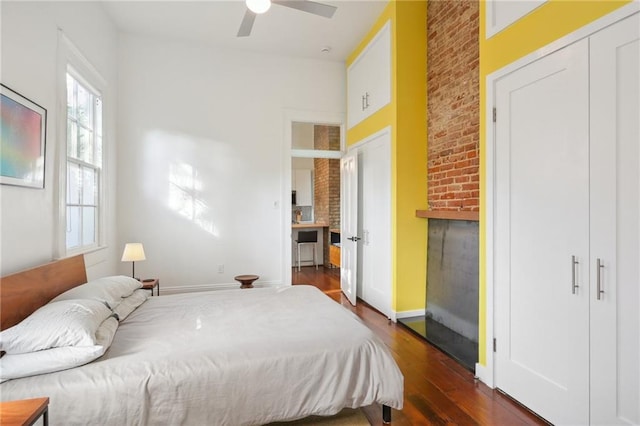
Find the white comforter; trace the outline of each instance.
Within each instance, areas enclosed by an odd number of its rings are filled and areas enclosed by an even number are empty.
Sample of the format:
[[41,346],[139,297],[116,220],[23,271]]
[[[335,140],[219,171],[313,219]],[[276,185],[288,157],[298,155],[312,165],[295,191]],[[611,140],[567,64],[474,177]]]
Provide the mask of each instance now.
[[50,396],[50,425],[93,424],[130,425],[253,425],[314,415],[332,415],[344,408],[365,406],[376,402],[400,409],[403,402],[403,377],[388,350],[357,317],[312,286],[219,291],[152,297],[121,323],[111,346],[104,356],[87,365],[64,371],[5,382],[0,387],[1,400]]

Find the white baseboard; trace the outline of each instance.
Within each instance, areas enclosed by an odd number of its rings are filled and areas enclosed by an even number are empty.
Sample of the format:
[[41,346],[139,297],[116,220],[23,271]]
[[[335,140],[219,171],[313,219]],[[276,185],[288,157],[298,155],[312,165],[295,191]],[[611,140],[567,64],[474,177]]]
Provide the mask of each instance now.
[[419,316],[423,316],[425,315],[425,311],[424,309],[420,309],[418,310],[404,311],[400,311],[396,313],[396,317],[397,319],[413,317]]
[[[232,283],[222,283],[214,284],[194,285],[178,286],[168,287],[160,286],[160,294],[164,295],[210,291],[221,290],[239,289],[241,285],[237,282]],[[276,282],[263,281],[253,284],[257,288],[274,287],[282,286],[281,282]]]
[[484,366],[476,362],[475,367],[475,377],[484,383],[489,387],[493,389],[495,387],[494,385],[493,376],[491,370]]

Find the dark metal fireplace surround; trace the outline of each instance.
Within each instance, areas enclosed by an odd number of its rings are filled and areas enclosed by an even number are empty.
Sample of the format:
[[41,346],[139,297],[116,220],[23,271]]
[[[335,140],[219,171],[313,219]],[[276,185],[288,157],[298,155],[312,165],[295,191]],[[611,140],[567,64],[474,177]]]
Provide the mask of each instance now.
[[456,360],[466,368],[474,372],[478,358],[478,276],[479,230],[477,221],[442,219],[429,219],[428,244],[426,313],[422,316],[398,319],[398,321]]

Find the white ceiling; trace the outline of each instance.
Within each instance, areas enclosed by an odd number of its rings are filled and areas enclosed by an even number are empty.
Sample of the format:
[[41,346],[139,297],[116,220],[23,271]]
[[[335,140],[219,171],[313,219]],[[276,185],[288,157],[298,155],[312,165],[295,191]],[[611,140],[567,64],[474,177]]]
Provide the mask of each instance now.
[[[318,16],[275,4],[264,14],[257,16],[250,36],[242,38],[235,37],[246,10],[244,0],[166,1],[132,1],[104,0],[104,8],[119,29],[124,32],[163,39],[210,45],[225,48],[248,50],[258,52],[333,61],[344,61],[366,34],[387,4],[387,0],[329,0],[320,2],[338,7],[332,19]],[[321,51],[324,46],[330,46],[331,50],[328,54]]]

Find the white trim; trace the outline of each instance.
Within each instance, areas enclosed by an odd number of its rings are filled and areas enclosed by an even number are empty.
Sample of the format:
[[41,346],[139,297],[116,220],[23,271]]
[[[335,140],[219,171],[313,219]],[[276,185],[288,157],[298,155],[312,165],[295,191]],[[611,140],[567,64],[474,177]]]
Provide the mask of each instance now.
[[494,336],[494,231],[495,190],[494,186],[495,166],[495,142],[494,138],[495,130],[493,120],[494,92],[492,83],[492,90],[486,90],[485,121],[485,126],[487,133],[485,144],[485,208],[486,218],[484,222],[485,232],[485,295],[486,299],[485,312],[485,357],[486,365],[476,364],[476,376],[492,389],[494,385],[494,361],[492,343]]
[[[592,35],[606,27],[640,11],[640,0],[634,1],[590,23],[536,51],[517,60],[486,76],[485,123],[486,134],[485,143],[485,209],[486,214],[485,225],[485,249],[486,253],[485,290],[486,297],[485,312],[486,316],[485,333],[486,353],[485,351],[486,366],[476,364],[476,376],[490,387],[494,387],[495,379],[495,362],[492,342],[494,338],[495,308],[494,273],[495,275],[494,242],[495,188],[494,184],[495,174],[495,130],[493,120],[493,108],[495,104],[495,84],[499,79],[516,70],[569,45]],[[496,111],[500,120],[500,111]]]
[[349,146],[347,152],[351,152],[352,150],[357,149],[361,147],[365,144],[377,138],[386,133],[392,136],[392,126],[389,125],[374,133],[369,135],[355,143]]
[[546,3],[549,0],[535,0],[530,2],[532,7],[528,8],[525,12],[512,21],[503,23],[498,25],[493,22],[494,11],[496,3],[500,2],[504,2],[504,0],[486,0],[485,21],[485,37],[488,39],[517,22],[537,9]]
[[316,158],[339,159],[343,156],[341,151],[325,150],[318,150],[296,149],[291,149],[291,157],[302,158]]
[[503,76],[567,46],[573,43],[590,36],[606,27],[615,23],[639,11],[640,11],[640,0],[636,0],[619,8],[597,20],[590,23],[561,38],[554,41],[525,56],[522,57],[492,73],[487,76],[487,84],[491,78],[495,80]]
[[[202,285],[174,286],[170,287],[161,287],[160,295],[162,295],[202,292],[222,290],[226,290],[239,289],[240,287],[238,281],[233,283],[206,284]],[[254,283],[254,287],[259,288],[265,288],[282,287],[283,285],[281,282],[265,281]],[[243,289],[248,291],[251,289]]]
[[[65,34],[59,27],[58,31],[57,74],[57,99],[56,103],[58,128],[57,135],[58,142],[55,149],[54,158],[54,174],[58,189],[54,191],[55,204],[54,217],[55,231],[53,240],[55,257],[62,258],[72,255],[91,252],[96,264],[105,261],[108,254],[106,250],[101,249],[108,247],[107,234],[107,223],[106,216],[108,209],[109,200],[107,196],[109,190],[108,183],[109,168],[108,157],[110,138],[108,126],[108,119],[107,106],[111,101],[107,93],[107,81]],[[102,165],[99,175],[99,194],[97,242],[89,247],[67,250],[65,233],[66,225],[66,182],[67,156],[66,149],[67,109],[66,76],[70,68],[75,79],[101,96],[103,107],[102,128]]]
[[73,68],[85,77],[88,73],[93,81],[84,80],[82,77],[81,81],[97,91],[102,92],[108,86],[107,81],[102,75],[82,53],[68,37],[67,37],[62,29],[58,28],[58,36],[59,48],[62,47],[68,52],[62,52],[66,54],[65,59],[73,61],[71,64]]
[[423,309],[418,309],[420,310],[401,311],[395,312],[395,315],[397,319],[409,318],[414,317],[421,316],[425,316],[425,310]]
[[[280,247],[282,255],[282,283],[291,283],[292,265],[292,248],[291,240],[292,236],[290,198],[291,200],[291,160],[295,151],[302,151],[300,150],[292,150],[292,126],[294,122],[311,123],[321,125],[340,126],[340,141],[341,153],[344,149],[345,143],[345,112],[312,111],[306,110],[284,109],[283,114],[282,170],[281,195],[281,203],[280,201],[281,215],[282,236]],[[320,152],[313,150],[309,150],[315,152]]]
[[476,362],[475,367],[475,377],[484,383],[489,387],[493,389],[495,387],[494,382],[493,368],[490,369]]

